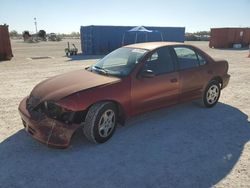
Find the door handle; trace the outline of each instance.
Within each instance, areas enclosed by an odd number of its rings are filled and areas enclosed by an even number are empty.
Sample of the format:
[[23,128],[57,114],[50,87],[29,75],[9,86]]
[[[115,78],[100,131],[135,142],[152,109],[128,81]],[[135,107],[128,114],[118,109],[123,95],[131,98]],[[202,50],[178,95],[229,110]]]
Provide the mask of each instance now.
[[177,78],[173,78],[169,81],[172,83],[176,83],[178,81]]

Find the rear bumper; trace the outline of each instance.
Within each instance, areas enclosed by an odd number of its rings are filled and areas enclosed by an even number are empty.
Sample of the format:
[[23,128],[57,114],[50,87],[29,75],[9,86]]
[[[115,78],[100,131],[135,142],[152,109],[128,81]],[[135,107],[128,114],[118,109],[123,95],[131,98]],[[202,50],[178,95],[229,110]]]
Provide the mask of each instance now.
[[18,109],[22,119],[25,130],[34,138],[40,142],[49,146],[61,148],[65,148],[69,146],[71,138],[76,129],[80,127],[80,124],[65,124],[56,120],[46,117],[41,120],[37,121],[33,120],[30,115],[26,108],[26,102],[27,98],[24,98],[21,102]]
[[228,74],[226,74],[226,75],[222,77],[223,84],[222,85],[222,89],[226,87],[228,84],[230,79],[230,75]]

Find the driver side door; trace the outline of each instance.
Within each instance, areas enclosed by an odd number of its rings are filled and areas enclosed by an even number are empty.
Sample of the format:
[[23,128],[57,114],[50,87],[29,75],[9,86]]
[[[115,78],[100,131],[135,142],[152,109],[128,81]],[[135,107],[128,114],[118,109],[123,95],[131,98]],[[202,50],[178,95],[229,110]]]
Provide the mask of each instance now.
[[[174,104],[178,102],[179,88],[179,74],[176,69],[171,49],[168,47],[162,47],[153,52],[150,56],[144,63],[143,68],[139,72],[137,77],[132,78],[131,89],[131,105],[133,114],[136,114],[144,112]],[[141,74],[145,70],[149,70],[153,72],[154,76],[150,77],[146,77]]]

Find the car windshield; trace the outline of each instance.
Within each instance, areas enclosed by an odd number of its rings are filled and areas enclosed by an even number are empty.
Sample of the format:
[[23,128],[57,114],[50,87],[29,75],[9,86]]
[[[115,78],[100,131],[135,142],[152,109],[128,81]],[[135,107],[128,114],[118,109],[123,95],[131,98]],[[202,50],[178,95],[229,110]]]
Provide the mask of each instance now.
[[104,74],[109,75],[120,77],[128,76],[135,66],[145,54],[148,51],[143,49],[132,48],[122,47],[112,52],[99,61],[94,65],[91,67],[91,71],[93,71]]

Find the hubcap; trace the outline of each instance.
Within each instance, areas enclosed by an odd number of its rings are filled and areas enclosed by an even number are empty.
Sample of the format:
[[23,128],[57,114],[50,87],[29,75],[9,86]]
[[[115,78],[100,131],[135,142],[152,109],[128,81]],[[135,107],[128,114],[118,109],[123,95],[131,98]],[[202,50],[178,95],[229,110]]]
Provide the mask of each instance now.
[[206,97],[207,98],[207,102],[210,104],[214,104],[217,100],[219,95],[219,87],[217,85],[213,85],[208,89]]
[[106,110],[102,115],[99,121],[99,127],[98,125],[99,134],[101,137],[105,137],[109,136],[113,129],[114,129],[115,125],[115,115],[114,111],[109,109],[110,110]]

